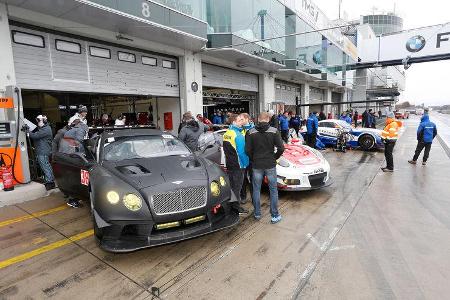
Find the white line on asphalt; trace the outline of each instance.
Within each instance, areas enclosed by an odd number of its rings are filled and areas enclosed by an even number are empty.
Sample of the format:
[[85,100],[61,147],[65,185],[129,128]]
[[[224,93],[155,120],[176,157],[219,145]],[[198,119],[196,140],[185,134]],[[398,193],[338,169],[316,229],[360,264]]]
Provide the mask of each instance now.
[[337,251],[341,250],[354,249],[355,247],[355,245],[346,245],[342,246],[339,246],[330,248],[329,252],[330,251]]

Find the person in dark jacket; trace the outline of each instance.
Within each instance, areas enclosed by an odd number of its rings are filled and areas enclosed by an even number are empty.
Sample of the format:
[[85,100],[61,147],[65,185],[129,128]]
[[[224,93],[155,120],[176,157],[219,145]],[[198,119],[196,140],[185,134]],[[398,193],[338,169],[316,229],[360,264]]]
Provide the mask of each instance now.
[[85,126],[86,126],[80,119],[76,119],[72,121],[69,130],[65,132],[63,137],[60,142],[58,150],[63,153],[68,154],[76,153],[76,152],[80,153],[84,153],[84,147],[83,143],[85,139],[86,133],[87,132]]
[[260,196],[262,182],[265,176],[267,176],[270,194],[270,203],[271,223],[275,224],[281,221],[281,216],[278,211],[278,193],[276,167],[277,161],[281,156],[284,151],[284,145],[278,130],[269,125],[270,117],[268,113],[262,112],[258,118],[258,123],[256,127],[250,130],[246,138],[245,151],[249,157],[252,168],[252,178],[253,194],[252,198],[254,207],[254,218],[258,220],[261,219]]
[[198,141],[201,134],[205,132],[205,128],[206,128],[202,123],[200,127],[200,124],[194,119],[189,120],[186,124],[181,130],[178,137],[181,140],[186,144],[191,151],[197,151],[198,149]]
[[33,141],[35,149],[36,156],[40,167],[44,175],[45,185],[46,190],[50,190],[55,188],[54,177],[52,169],[50,162],[50,156],[52,152],[52,132],[51,128],[48,123],[47,117],[43,115],[39,115],[36,119],[38,125],[36,130],[32,132],[29,132],[29,138]]
[[183,114],[182,119],[179,125],[177,133],[180,134],[181,130],[189,121],[193,119],[192,113],[189,111],[187,111],[187,112]]
[[64,135],[71,127],[68,125],[67,125],[62,128],[58,130],[52,141],[52,154],[54,154],[58,152],[59,150],[59,146],[61,141],[64,137]]
[[317,137],[318,125],[317,112],[312,112],[308,118],[307,121],[306,126],[307,128],[306,139],[308,146],[313,147],[311,148],[316,148],[316,141]]
[[290,127],[294,129],[298,137],[301,124],[302,121],[300,116],[296,114],[294,114],[291,118],[289,123]]
[[429,115],[425,114],[421,119],[420,125],[417,130],[417,138],[418,142],[413,159],[408,161],[408,162],[412,164],[416,164],[418,158],[423,149],[425,148],[425,151],[423,157],[422,165],[426,165],[428,159],[432,144],[433,140],[437,134],[437,127],[434,123],[429,120]]
[[358,111],[355,111],[353,115],[353,119],[355,128],[357,128],[358,124],[358,120],[359,116]]
[[365,110],[362,115],[362,127],[365,128],[369,126],[367,126],[368,122],[368,112],[369,111]]
[[249,158],[245,151],[245,139],[243,125],[244,125],[244,121],[242,117],[237,115],[232,114],[228,117],[231,124],[227,131],[223,134],[223,149],[225,156],[226,166],[230,181],[230,187],[232,191],[231,207],[240,214],[246,214],[249,212],[240,205],[241,190],[244,182],[245,171],[249,164]]
[[326,120],[327,117],[326,116],[324,112],[322,110],[319,114],[319,118],[318,119],[319,121]]
[[280,126],[278,118],[275,114],[274,110],[269,110],[268,113],[270,117],[270,123],[269,121],[270,126],[276,128],[278,131],[280,127]]
[[288,143],[289,133],[289,127],[288,112],[284,112],[283,114],[279,116],[278,120],[279,120],[281,136],[283,141],[286,143]]

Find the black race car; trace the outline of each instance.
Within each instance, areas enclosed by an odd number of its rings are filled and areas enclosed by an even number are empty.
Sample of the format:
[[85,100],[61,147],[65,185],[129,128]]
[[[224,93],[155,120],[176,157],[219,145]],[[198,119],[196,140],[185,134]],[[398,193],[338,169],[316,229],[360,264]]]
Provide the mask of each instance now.
[[193,153],[179,140],[173,136],[154,129],[142,128],[107,129],[86,142],[84,151],[69,154],[58,152],[53,157],[53,168],[56,180],[61,191],[67,196],[90,200],[94,226],[94,232],[101,248],[113,252],[126,252],[148,247],[180,241],[210,233],[236,225],[239,221],[239,214],[230,208],[231,191],[228,177],[216,164],[203,157],[206,153],[217,152],[210,146],[198,153]]

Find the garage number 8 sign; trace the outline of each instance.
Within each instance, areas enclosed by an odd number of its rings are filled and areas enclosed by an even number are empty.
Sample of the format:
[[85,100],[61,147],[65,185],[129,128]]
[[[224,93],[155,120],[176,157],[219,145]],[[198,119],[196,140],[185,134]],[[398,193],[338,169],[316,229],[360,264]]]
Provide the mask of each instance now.
[[142,15],[147,18],[149,18],[151,14],[150,11],[150,7],[148,3],[144,2],[142,4]]

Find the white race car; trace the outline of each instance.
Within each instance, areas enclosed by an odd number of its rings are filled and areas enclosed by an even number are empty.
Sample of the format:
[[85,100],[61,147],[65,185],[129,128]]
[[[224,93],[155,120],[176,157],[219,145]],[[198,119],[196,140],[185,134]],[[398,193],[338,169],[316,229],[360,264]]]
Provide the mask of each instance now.
[[328,162],[318,150],[309,147],[300,143],[293,139],[290,144],[286,144],[284,153],[277,163],[277,181],[279,190],[294,191],[298,191],[318,189],[324,187],[329,186],[332,182],[330,175],[330,166]]
[[[289,144],[285,144],[285,150],[282,156],[277,163],[277,182],[279,190],[294,191],[300,191],[317,189],[328,186],[332,183],[330,175],[330,165],[319,151],[302,144],[301,139],[293,137]],[[222,139],[223,135],[226,130],[220,130],[213,133],[207,133],[201,136],[199,140],[200,148],[202,152],[209,151],[209,154],[203,156],[208,158],[226,168],[226,164],[222,146]]]

